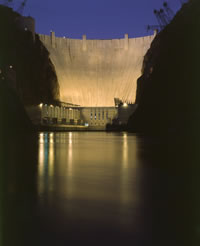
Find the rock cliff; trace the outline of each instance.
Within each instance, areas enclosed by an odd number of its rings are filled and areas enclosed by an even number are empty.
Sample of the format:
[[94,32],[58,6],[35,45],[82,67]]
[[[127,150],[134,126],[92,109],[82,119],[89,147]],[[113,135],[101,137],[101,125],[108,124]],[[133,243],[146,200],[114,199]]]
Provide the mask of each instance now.
[[5,68],[12,67],[16,74],[16,89],[21,99],[24,104],[37,104],[41,102],[51,103],[54,101],[59,99],[59,87],[54,67],[49,57],[49,54],[47,50],[43,45],[37,35],[33,35],[30,31],[21,28],[20,23],[22,16],[15,12],[11,9],[4,6],[0,5],[0,29],[1,33],[0,44],[0,69],[5,71]]
[[183,5],[180,11],[176,15],[170,24],[156,36],[150,48],[144,58],[142,75],[137,82],[137,92],[136,101],[138,107],[134,114],[129,119],[128,125],[129,131],[148,133],[166,133],[189,132],[193,129],[197,129],[200,122],[200,112],[199,108],[200,102],[199,64],[200,50],[200,2],[197,0],[192,0]]
[[0,132],[1,140],[4,139],[4,140],[8,138],[9,137],[13,138],[16,134],[24,132],[25,133],[29,132],[30,133],[33,129],[33,127],[26,113],[22,103],[19,98],[15,90],[14,89],[9,87],[8,85],[8,81],[0,79],[0,115],[1,113],[0,120]]

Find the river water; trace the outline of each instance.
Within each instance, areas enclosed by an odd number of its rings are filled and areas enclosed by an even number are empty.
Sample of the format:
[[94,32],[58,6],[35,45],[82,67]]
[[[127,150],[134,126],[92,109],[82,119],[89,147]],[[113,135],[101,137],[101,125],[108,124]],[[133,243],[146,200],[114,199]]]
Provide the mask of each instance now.
[[[187,166],[194,167],[192,159],[186,158],[184,154],[185,150],[181,145],[175,144],[172,138],[169,148],[166,140],[155,138],[140,137],[130,133],[82,132],[48,133],[42,132],[29,139],[23,140],[19,139],[7,141],[7,146],[4,152],[3,164],[1,168],[1,197],[0,246],[49,245],[133,245],[137,246],[150,245],[198,245],[198,237],[200,230],[198,206],[198,177],[196,180],[197,168],[192,172]],[[176,148],[171,148],[172,144]]]

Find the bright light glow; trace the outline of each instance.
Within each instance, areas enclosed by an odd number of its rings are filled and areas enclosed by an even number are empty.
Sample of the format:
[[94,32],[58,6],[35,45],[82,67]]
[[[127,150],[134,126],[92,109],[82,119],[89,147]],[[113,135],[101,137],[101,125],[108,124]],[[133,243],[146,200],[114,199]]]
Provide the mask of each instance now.
[[123,134],[123,166],[125,167],[127,165],[128,157],[128,143],[127,134],[125,131]]
[[49,137],[50,135],[50,143],[53,144],[54,142],[54,138],[53,140],[54,134],[52,133],[50,133]]
[[72,110],[72,108],[69,108],[69,110]]
[[53,141],[54,134],[52,133],[49,134],[50,138],[49,151],[49,171],[48,169],[49,173],[49,176],[52,177],[54,173],[54,139]]
[[50,107],[53,107],[53,105],[50,105]]
[[44,142],[44,134],[42,133],[40,133],[40,143],[43,144]]
[[72,139],[72,134],[73,136],[72,132],[69,132],[69,137],[68,152],[68,172],[71,173],[72,171],[72,166],[73,158],[73,154]]
[[[45,157],[44,150],[44,142],[45,141],[41,142],[41,137],[40,140],[38,155],[40,155],[37,157],[39,157],[38,161],[39,159],[39,167],[38,165],[39,176],[41,177],[43,176],[44,164]],[[39,193],[42,193],[43,191],[43,186],[42,182],[39,182]],[[40,133],[40,137],[42,136]]]
[[43,105],[43,104],[42,102],[39,106],[40,106],[41,109]]
[[123,107],[127,107],[129,105],[127,103],[123,103]]
[[123,138],[126,139],[127,139],[127,133],[125,131],[123,134]]
[[69,132],[69,143],[71,146],[72,142],[72,132]]
[[11,70],[13,67],[12,65],[9,66]]

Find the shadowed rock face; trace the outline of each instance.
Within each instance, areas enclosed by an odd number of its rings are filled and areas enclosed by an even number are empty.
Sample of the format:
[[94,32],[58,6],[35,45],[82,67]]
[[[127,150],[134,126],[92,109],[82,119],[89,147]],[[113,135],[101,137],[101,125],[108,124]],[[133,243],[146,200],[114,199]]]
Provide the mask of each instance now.
[[144,59],[143,70],[143,75],[138,79],[137,86],[137,99],[138,107],[136,111],[129,120],[128,126],[131,131],[142,132],[163,132],[167,133],[171,132],[175,133],[189,131],[199,128],[200,116],[199,112],[200,98],[199,67],[200,47],[199,43],[200,37],[200,2],[197,0],[192,0],[185,4],[177,14],[173,20],[162,32],[157,35],[152,44]]
[[24,104],[37,104],[41,102],[52,103],[59,98],[59,87],[54,67],[49,57],[49,53],[39,39],[39,38],[36,34],[35,38],[30,31],[25,31],[21,26],[20,22],[23,21],[23,17],[11,9],[4,6],[0,5],[0,29],[2,34],[0,40],[0,69],[4,71],[6,67],[10,67],[12,64],[12,68],[16,74],[16,87],[18,94],[20,98]]
[[146,52],[149,48],[154,36],[150,36],[139,38],[134,38],[128,39],[128,36],[124,39],[106,40],[79,40],[64,38],[58,38],[53,35],[49,36],[43,35],[39,35],[41,40],[50,53],[50,57],[54,65],[58,79],[60,88],[60,95],[61,101],[69,102],[83,106],[114,106],[114,98],[119,98],[125,101],[134,102],[136,93],[136,82],[141,73],[143,58]]
[[4,80],[3,81],[0,77],[0,110],[1,114],[0,123],[0,132],[1,138],[7,137],[9,136],[13,137],[13,134],[29,133],[31,132],[33,127],[23,107],[22,103],[17,95],[15,90],[14,90],[8,86],[9,82],[10,81]]

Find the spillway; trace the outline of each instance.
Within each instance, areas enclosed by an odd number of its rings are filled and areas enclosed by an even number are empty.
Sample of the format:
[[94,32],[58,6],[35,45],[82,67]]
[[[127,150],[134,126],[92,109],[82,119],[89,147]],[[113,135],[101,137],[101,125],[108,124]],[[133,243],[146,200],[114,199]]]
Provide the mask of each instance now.
[[144,56],[149,48],[155,35],[148,36],[137,38],[129,38],[127,34],[123,39],[101,40],[87,40],[84,34],[82,40],[56,37],[54,32],[51,32],[50,36],[46,35],[39,35],[41,40],[50,53],[50,57],[55,67],[60,87],[60,97],[61,101],[76,104],[85,107],[105,107],[114,106],[114,98],[118,98],[124,101],[133,103],[135,101],[137,80],[141,73],[142,65]]

